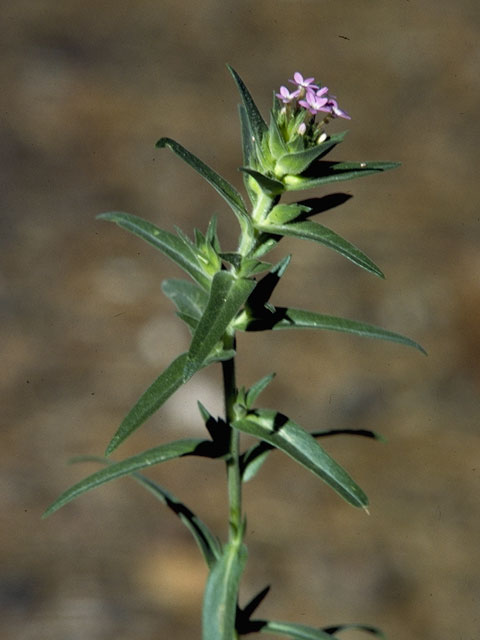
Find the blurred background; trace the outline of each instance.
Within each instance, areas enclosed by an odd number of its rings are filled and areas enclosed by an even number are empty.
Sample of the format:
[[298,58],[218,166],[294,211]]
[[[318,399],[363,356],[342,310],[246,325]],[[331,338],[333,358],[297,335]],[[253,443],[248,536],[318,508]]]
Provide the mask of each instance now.
[[[163,228],[202,229],[216,212],[224,247],[234,249],[237,229],[230,210],[207,184],[169,151],[153,148],[159,136],[172,136],[242,189],[236,89],[224,65],[235,66],[266,115],[273,92],[298,70],[325,83],[352,117],[347,138],[331,159],[402,161],[401,169],[317,192],[343,191],[354,196],[345,206],[324,214],[321,221],[359,246],[385,270],[386,281],[379,280],[321,246],[285,238],[273,257],[293,252],[293,261],[275,296],[275,302],[368,321],[408,335],[424,345],[429,357],[399,345],[322,332],[240,335],[238,383],[247,385],[273,370],[278,375],[260,404],[280,409],[306,428],[362,428],[380,431],[387,443],[345,436],[322,442],[367,492],[371,501],[370,517],[342,502],[331,490],[277,452],[245,491],[250,556],[242,587],[242,603],[268,584],[273,586],[258,615],[322,626],[349,620],[381,626],[392,640],[474,640],[480,636],[479,505],[480,266],[478,214],[480,14],[477,0],[356,0],[202,0],[144,0],[92,1],[19,0],[2,4],[1,75],[1,242],[2,360],[0,636],[17,640],[138,640],[200,638],[201,599],[206,575],[199,553],[184,526],[140,487],[126,478],[94,491],[42,522],[41,513],[65,488],[96,468],[66,463],[75,454],[101,454],[125,413],[154,378],[188,345],[188,334],[159,288],[163,278],[182,275],[162,254],[111,224],[94,220],[98,212],[121,209],[147,218]],[[213,412],[221,411],[218,365],[198,374],[114,455],[119,459],[169,440],[204,433],[195,404],[198,398]],[[223,537],[226,517],[224,470],[220,462],[191,458],[156,467],[149,475],[178,495]],[[330,131],[344,130],[346,122],[334,121]],[[344,632],[345,640],[360,638],[359,632]]]

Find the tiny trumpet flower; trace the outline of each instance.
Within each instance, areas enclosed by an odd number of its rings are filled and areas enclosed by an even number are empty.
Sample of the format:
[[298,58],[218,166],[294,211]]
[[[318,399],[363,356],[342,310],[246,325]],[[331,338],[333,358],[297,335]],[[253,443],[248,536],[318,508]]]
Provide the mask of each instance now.
[[300,72],[295,72],[293,78],[294,79],[289,79],[289,82],[297,86],[299,90],[303,89],[307,90],[308,89],[316,89],[320,88],[314,83],[315,78],[313,77],[305,78],[305,80]]
[[299,100],[298,104],[303,107],[313,115],[315,115],[321,111],[330,111],[329,107],[327,106],[329,101],[328,96],[324,95],[328,93],[328,87],[323,87],[317,91],[307,90],[306,95],[306,99]]
[[288,88],[284,86],[281,86],[279,92],[275,96],[285,104],[291,103],[292,101],[300,95],[300,90],[295,90],[297,91],[290,92]]
[[[242,168],[249,204],[229,182],[174,139],[163,137],[156,143],[157,148],[168,148],[200,174],[227,203],[240,226],[236,250],[222,251],[215,216],[209,221],[205,234],[195,228],[193,239],[177,227],[175,234],[139,217],[118,210],[99,215],[100,220],[114,222],[169,258],[188,277],[163,280],[162,291],[177,308],[177,315],[192,333],[189,348],[175,358],[139,398],[116,430],[102,457],[83,456],[79,461],[99,463],[102,467],[65,491],[45,512],[46,517],[84,493],[125,475],[144,487],[190,531],[203,556],[208,572],[203,603],[202,640],[235,640],[261,632],[279,634],[292,640],[337,638],[336,633],[351,628],[384,638],[374,626],[350,623],[320,628],[296,623],[257,618],[255,612],[270,588],[264,588],[241,606],[239,598],[240,582],[247,559],[247,521],[242,502],[243,483],[252,480],[267,457],[275,450],[291,458],[354,507],[368,511],[368,497],[350,475],[320,444],[328,436],[348,433],[380,440],[376,433],[362,429],[307,430],[281,412],[257,406],[257,398],[273,380],[275,373],[267,374],[249,387],[236,384],[237,331],[256,332],[287,329],[329,330],[390,341],[423,350],[419,344],[402,335],[366,323],[293,307],[275,306],[273,294],[292,257],[286,254],[276,265],[263,259],[285,236],[325,246],[371,274],[383,278],[383,272],[364,252],[330,229],[310,219],[313,215],[333,208],[350,199],[350,195],[336,192],[292,203],[280,202],[283,193],[319,187],[392,169],[397,163],[373,162],[326,162],[322,159],[343,140],[345,133],[329,135],[324,129],[329,117],[350,118],[324,88],[296,71],[291,81],[297,88],[291,92],[284,86],[276,93],[268,127],[240,76],[229,67],[241,95],[240,115],[244,164]],[[203,437],[184,438],[160,444],[122,460],[111,460],[110,455],[154,414],[177,390],[210,364],[221,367],[224,414],[215,418],[199,401],[198,405],[205,430]],[[207,466],[213,460],[225,462],[228,505],[224,541],[180,499],[141,472],[166,461],[196,456]],[[315,120],[319,113],[327,114],[319,124]],[[250,438],[245,449],[241,433]],[[286,362],[286,374],[294,375]]]

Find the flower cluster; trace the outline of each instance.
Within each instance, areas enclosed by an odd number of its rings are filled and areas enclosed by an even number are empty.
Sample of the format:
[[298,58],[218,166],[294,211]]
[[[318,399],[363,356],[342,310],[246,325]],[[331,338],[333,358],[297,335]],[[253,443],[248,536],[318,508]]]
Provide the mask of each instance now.
[[295,72],[293,78],[288,81],[296,87],[295,91],[290,91],[287,87],[281,86],[279,92],[274,95],[285,105],[292,105],[296,104],[314,116],[321,112],[326,113],[327,117],[338,117],[350,119],[349,114],[339,108],[335,97],[328,95],[328,87],[321,87],[314,82],[315,77],[304,78],[301,73]]

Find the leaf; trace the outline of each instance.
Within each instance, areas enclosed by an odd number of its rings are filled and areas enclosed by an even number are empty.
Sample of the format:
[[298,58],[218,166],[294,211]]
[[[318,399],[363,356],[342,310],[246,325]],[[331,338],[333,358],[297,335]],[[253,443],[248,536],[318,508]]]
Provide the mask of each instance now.
[[97,219],[114,222],[123,228],[144,240],[166,255],[185,271],[206,290],[209,290],[211,277],[205,273],[196,253],[184,240],[167,231],[160,229],[153,224],[138,217],[133,215],[121,212],[109,212],[98,215]]
[[286,224],[296,219],[300,216],[306,217],[311,215],[311,208],[295,203],[291,204],[276,204],[267,216],[267,224]]
[[245,331],[277,330],[286,329],[320,329],[337,331],[367,337],[385,340],[398,343],[415,348],[426,355],[426,352],[422,346],[413,340],[402,335],[377,326],[344,318],[321,314],[304,310],[282,307],[276,307],[273,314],[266,310],[263,314],[252,317],[246,325]]
[[142,395],[123,420],[108,446],[106,450],[106,456],[110,455],[116,448],[162,406],[167,399],[183,384],[187,381],[184,374],[184,368],[187,361],[187,354],[184,353],[174,360],[152,384],[148,388]]
[[248,482],[255,477],[266,460],[270,451],[276,448],[264,442],[260,442],[260,443],[251,448],[242,455],[241,462],[241,476],[242,482]]
[[358,248],[328,228],[318,223],[308,220],[300,222],[293,222],[286,224],[270,224],[267,222],[255,225],[260,229],[278,235],[295,237],[314,241],[324,245],[340,254],[362,268],[384,279],[384,275],[377,265]]
[[184,374],[185,381],[191,377],[196,371],[202,367],[205,360],[215,345],[223,336],[228,326],[246,300],[255,285],[254,281],[236,277],[230,272],[222,271],[216,273],[213,279],[208,304],[193,336],[185,365]]
[[[253,134],[250,128],[245,108],[243,104],[239,104],[239,112],[241,127],[242,147],[243,165],[251,165],[255,163],[255,146],[253,140]],[[253,205],[256,201],[256,195],[249,182],[248,175],[249,174],[243,173],[243,182],[249,198]]]
[[[249,482],[257,473],[266,460],[270,452],[276,448],[273,445],[263,441],[252,446],[242,454],[240,460],[242,482]],[[309,432],[312,437],[319,438],[340,435],[351,435],[370,438],[384,442],[385,438],[379,434],[370,430],[360,429],[348,429],[333,429]]]
[[[205,560],[208,567],[211,567],[215,561],[221,554],[221,550],[219,542],[204,522],[174,495],[147,477],[137,472],[132,472],[130,477],[144,487],[171,510],[176,515],[189,530],[194,538]],[[69,462],[97,462],[103,464],[113,464],[111,460],[104,458],[93,456],[78,456]]]
[[216,562],[210,572],[207,582],[204,596],[202,634],[203,640],[230,640],[234,637],[239,581],[246,562],[247,553],[245,545],[238,541],[233,540],[225,546],[221,557]]
[[294,191],[310,189],[316,187],[333,182],[348,180],[371,175],[398,167],[401,163],[391,162],[367,162],[345,163],[334,163],[323,161],[319,161],[312,164],[302,176],[289,175],[284,177],[285,189],[288,191]]
[[257,409],[244,417],[233,421],[232,426],[241,431],[255,436],[281,450],[307,469],[319,477],[338,493],[341,497],[354,506],[366,508],[368,504],[367,496],[340,465],[334,461],[312,436],[297,424],[275,410]]
[[321,629],[319,629],[295,623],[282,622],[276,621],[265,621],[252,621],[252,625],[255,625],[256,629],[257,630],[264,633],[273,633],[287,636],[296,640],[332,640],[332,635],[327,633]]
[[220,452],[214,447],[212,442],[199,439],[184,439],[161,445],[111,465],[89,476],[66,491],[44,512],[43,517],[47,517],[74,499],[90,490],[117,478],[128,475],[135,471],[173,459],[189,455],[208,457],[220,457]]
[[240,167],[239,170],[253,177],[257,182],[260,187],[265,193],[271,197],[274,197],[283,193],[285,190],[283,183],[277,180],[268,177],[256,170],[246,167]]
[[344,630],[349,629],[356,629],[367,632],[380,638],[383,640],[387,640],[385,634],[379,629],[375,627],[369,625],[357,624],[341,624],[322,629],[330,634],[335,634]]
[[271,383],[274,378],[276,374],[272,373],[267,375],[252,385],[248,391],[246,395],[246,406],[249,410],[252,408],[256,400],[263,390]]
[[180,279],[169,279],[162,282],[162,289],[165,295],[171,299],[181,313],[186,315],[199,321],[207,305],[209,296],[207,292],[196,285],[188,281]]
[[250,93],[237,72],[229,65],[226,66],[232,75],[236,83],[239,90],[251,132],[255,138],[255,142],[260,143],[267,130],[267,126]]
[[343,140],[347,132],[342,132],[329,138],[322,143],[310,148],[294,153],[287,153],[279,158],[275,167],[275,172],[283,175],[288,174],[298,175],[305,171],[312,162],[318,158],[324,155],[340,142]]
[[287,148],[286,143],[282,135],[278,125],[275,113],[272,110],[271,115],[269,129],[269,146],[271,153],[274,157],[278,157],[282,156],[287,153],[288,149]]
[[161,148],[168,147],[202,176],[222,197],[229,205],[237,217],[243,229],[243,226],[248,226],[250,219],[247,213],[242,197],[232,185],[202,161],[177,142],[169,138],[163,137],[156,143],[156,147]]

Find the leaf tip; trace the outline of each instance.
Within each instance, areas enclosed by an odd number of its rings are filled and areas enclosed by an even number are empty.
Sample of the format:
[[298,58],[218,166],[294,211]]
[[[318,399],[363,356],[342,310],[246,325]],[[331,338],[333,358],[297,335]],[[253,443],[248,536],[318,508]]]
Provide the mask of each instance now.
[[171,139],[167,137],[162,137],[156,142],[155,147],[158,148],[162,148],[167,147]]
[[118,446],[120,443],[116,437],[113,437],[109,444],[108,445],[105,451],[105,457],[109,457]]

